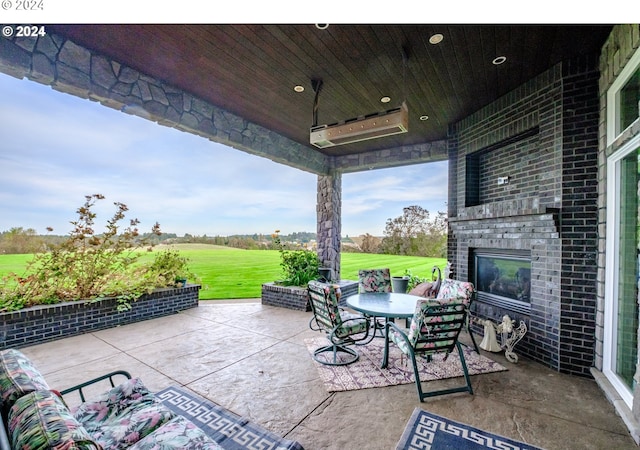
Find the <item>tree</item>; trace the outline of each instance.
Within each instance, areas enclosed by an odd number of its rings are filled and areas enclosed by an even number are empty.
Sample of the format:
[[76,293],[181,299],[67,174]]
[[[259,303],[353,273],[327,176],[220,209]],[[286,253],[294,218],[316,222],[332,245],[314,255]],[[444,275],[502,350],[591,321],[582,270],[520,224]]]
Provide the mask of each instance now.
[[381,239],[370,234],[366,232],[366,234],[362,236],[362,241],[360,247],[363,253],[379,253],[381,245]]
[[429,211],[417,205],[403,208],[403,215],[396,218],[387,220],[381,247],[382,252],[388,254],[423,256],[446,257],[447,223],[446,213],[438,212],[436,218],[431,221]]
[[42,238],[38,236],[35,230],[31,228],[26,229],[26,230],[21,227],[14,227],[8,231],[0,233],[0,254],[26,254],[35,253],[44,249],[44,242]]

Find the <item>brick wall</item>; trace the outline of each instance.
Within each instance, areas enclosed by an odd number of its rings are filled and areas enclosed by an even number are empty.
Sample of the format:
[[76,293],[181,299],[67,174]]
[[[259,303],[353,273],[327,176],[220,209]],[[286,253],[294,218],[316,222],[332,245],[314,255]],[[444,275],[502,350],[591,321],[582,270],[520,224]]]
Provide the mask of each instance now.
[[262,285],[261,300],[262,304],[267,305],[274,306],[303,311],[310,311],[308,292],[306,288],[294,286],[285,286],[277,285],[274,283],[266,283]]
[[560,340],[560,367],[590,367],[594,364],[595,341],[597,259],[598,195],[598,122],[599,116],[598,79],[599,73],[589,68],[595,66],[597,59],[577,61],[563,66],[563,104],[562,181],[560,218],[562,245]]
[[0,348],[16,348],[33,345],[135,322],[146,320],[167,315],[198,306],[199,285],[190,285],[179,289],[160,289],[131,303],[131,311],[117,312],[117,301],[112,298],[90,301],[67,302],[54,305],[45,305],[33,307],[18,311],[1,313],[0,338]]
[[[473,312],[481,317],[497,320],[504,314],[524,320],[530,329],[516,351],[559,371],[586,376],[593,362],[595,334],[595,263],[597,244],[597,175],[598,85],[597,55],[561,63],[450,128],[451,146],[449,150],[450,176],[450,226],[448,255],[458,279],[471,280],[470,258],[475,248],[488,249],[525,250],[532,254],[531,312],[522,318],[514,312],[476,301]],[[498,177],[509,177],[509,183],[498,185]]]
[[[261,300],[262,304],[304,311],[311,311],[307,289],[302,287],[294,286],[283,286],[272,283],[266,283],[262,285]],[[358,282],[350,280],[341,280],[334,283],[339,284],[341,291],[341,296],[340,305],[344,307],[347,296],[358,294]]]

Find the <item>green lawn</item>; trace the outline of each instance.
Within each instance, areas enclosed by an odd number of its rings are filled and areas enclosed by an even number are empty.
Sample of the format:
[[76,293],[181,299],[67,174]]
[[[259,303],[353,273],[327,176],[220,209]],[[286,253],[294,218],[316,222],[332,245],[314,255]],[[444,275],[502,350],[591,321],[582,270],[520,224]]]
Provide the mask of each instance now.
[[[188,258],[192,269],[201,279],[202,288],[200,292],[200,299],[260,298],[261,294],[261,284],[282,278],[279,252],[274,250],[243,250],[203,244],[179,244],[171,247],[179,250],[182,255]],[[358,280],[358,269],[389,267],[392,275],[404,275],[406,269],[410,269],[413,274],[422,277],[430,276],[434,264],[443,269],[447,260],[440,258],[433,258],[354,253],[342,253],[341,261],[342,269],[342,279]],[[0,255],[0,277],[12,271],[19,273],[23,271],[27,261],[31,259],[31,255]],[[152,259],[152,254],[143,255],[144,259]]]

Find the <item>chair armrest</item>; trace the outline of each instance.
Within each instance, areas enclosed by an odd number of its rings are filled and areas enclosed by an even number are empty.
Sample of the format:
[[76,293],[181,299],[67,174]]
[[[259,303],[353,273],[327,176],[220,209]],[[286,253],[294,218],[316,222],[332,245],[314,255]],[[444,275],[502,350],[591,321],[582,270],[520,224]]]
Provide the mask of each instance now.
[[407,333],[396,324],[397,323],[391,322],[386,322],[385,327],[385,339],[389,340],[389,329],[392,328],[400,334],[400,335],[405,341],[408,347],[412,347],[409,341]]
[[131,375],[127,372],[122,370],[118,370],[103,375],[93,379],[71,387],[61,391],[60,392],[61,395],[65,395],[73,392],[78,391],[82,402],[86,402],[83,389],[89,386],[108,379],[112,388],[116,386],[113,380],[114,376],[123,376],[127,379],[132,379]]

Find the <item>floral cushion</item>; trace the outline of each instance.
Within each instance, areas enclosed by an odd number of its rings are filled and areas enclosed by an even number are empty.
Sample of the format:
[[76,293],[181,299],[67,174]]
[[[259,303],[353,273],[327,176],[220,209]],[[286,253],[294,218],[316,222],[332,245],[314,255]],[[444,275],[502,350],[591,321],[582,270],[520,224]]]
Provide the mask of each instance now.
[[207,436],[203,431],[190,421],[182,416],[178,416],[166,423],[149,435],[137,442],[128,449],[133,450],[168,450],[173,449],[196,450],[222,450],[221,446]]
[[139,378],[133,378],[115,387],[101,395],[96,401],[84,403],[74,410],[74,416],[103,447],[113,449],[127,448],[154,431],[162,425],[176,416],[168,409],[147,389]]
[[[391,329],[389,337],[405,354],[409,354],[411,348],[428,353],[431,348],[435,354],[441,347],[450,346],[456,339],[463,324],[441,324],[443,320],[460,319],[465,313],[465,305],[461,303],[451,303],[447,301],[421,299],[416,302],[416,307],[406,339],[399,331]],[[433,312],[435,307],[441,315],[429,316],[426,312]]]
[[26,394],[39,390],[49,390],[49,387],[42,375],[25,355],[18,350],[12,349],[8,349],[0,352],[0,386],[2,409],[2,417],[6,418],[11,407],[15,402],[19,398]]
[[76,420],[57,394],[47,390],[42,390],[27,394],[18,399],[10,410],[8,423],[9,435],[13,448],[17,449],[40,450],[57,449],[72,450],[100,450],[101,448],[81,424]]
[[359,292],[392,292],[392,289],[390,273],[390,269],[386,268],[381,269],[365,269],[359,270]]
[[340,318],[340,312],[339,303],[341,292],[339,285],[312,280],[308,284],[310,300],[315,317],[319,324],[327,330],[332,330],[337,323],[338,325]]
[[335,334],[338,338],[343,338],[350,335],[362,333],[366,331],[368,327],[367,319],[361,315],[352,313],[345,311],[341,311],[340,315],[342,324],[336,329]]
[[439,300],[452,299],[457,299],[462,302],[468,307],[471,302],[473,294],[475,291],[474,285],[470,282],[466,282],[449,279],[448,278],[443,280],[440,289],[436,298]]

